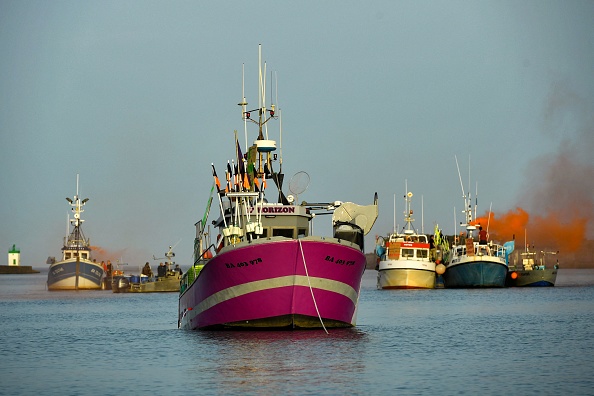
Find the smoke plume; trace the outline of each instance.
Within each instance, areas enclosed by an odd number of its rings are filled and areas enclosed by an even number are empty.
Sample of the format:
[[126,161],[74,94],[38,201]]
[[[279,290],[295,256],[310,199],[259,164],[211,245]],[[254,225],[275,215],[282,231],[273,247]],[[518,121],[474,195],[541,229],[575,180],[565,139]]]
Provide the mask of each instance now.
[[543,135],[558,142],[558,148],[555,152],[538,157],[531,162],[526,170],[524,188],[520,194],[515,208],[503,214],[487,213],[476,221],[484,226],[488,224],[490,238],[502,241],[508,241],[514,237],[523,244],[525,235],[527,244],[568,252],[575,252],[580,248],[585,239],[592,239],[594,235],[594,119],[593,106],[567,88],[567,84],[555,84],[544,111]]

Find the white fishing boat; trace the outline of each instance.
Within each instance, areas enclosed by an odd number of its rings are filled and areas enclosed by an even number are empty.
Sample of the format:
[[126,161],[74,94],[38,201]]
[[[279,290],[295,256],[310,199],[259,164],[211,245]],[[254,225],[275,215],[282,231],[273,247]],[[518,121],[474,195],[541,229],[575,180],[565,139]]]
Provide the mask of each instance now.
[[[428,236],[417,231],[414,226],[413,212],[411,205],[413,193],[408,191],[405,197],[406,203],[405,218],[405,225],[401,231],[389,234],[386,238],[378,236],[376,250],[379,254],[379,262],[377,268],[377,289],[430,289],[435,288],[436,280],[436,252],[435,245],[431,246]],[[443,271],[443,264],[438,270]]]
[[70,205],[73,213],[73,218],[68,221],[73,228],[64,239],[64,243],[62,249],[62,260],[57,262],[54,257],[49,257],[46,263],[50,264],[47,283],[48,290],[68,290],[101,289],[104,272],[103,266],[92,259],[92,251],[89,239],[85,237],[82,228],[82,224],[84,221],[80,216],[84,212],[83,208],[89,200],[88,198],[81,200],[79,193],[79,177],[77,174],[77,183],[76,194],[73,199],[66,198]]

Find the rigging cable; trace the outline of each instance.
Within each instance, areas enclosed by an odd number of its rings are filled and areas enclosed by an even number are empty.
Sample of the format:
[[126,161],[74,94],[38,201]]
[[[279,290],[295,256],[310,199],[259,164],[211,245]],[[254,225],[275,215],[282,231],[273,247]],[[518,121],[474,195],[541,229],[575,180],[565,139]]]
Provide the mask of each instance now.
[[320,314],[319,311],[315,298],[311,284],[310,279],[307,268],[306,261],[305,259],[302,245],[301,240],[298,240],[304,265],[305,271],[313,301],[317,314],[323,329],[328,335],[328,332],[324,324]]

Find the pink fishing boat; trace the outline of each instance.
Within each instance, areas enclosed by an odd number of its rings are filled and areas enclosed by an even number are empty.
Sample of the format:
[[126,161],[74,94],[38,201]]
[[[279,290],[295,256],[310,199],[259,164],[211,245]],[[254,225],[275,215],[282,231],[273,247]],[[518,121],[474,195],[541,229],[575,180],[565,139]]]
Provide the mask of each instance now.
[[[276,142],[269,139],[264,124],[281,116],[275,113],[275,105],[265,106],[262,66],[260,61],[260,95],[258,108],[248,111],[245,96],[241,104],[247,142],[247,124],[257,124],[259,136],[243,156],[236,134],[233,160],[227,162],[225,183],[222,187],[213,164],[212,171],[215,180],[204,217],[196,225],[194,264],[182,277],[180,290],[178,326],[185,329],[268,328],[327,328],[355,326],[361,281],[365,268],[364,237],[371,229],[378,215],[377,193],[371,205],[359,205],[349,202],[297,203],[297,196],[305,191],[309,183],[309,174],[299,171],[289,182],[290,194],[285,195],[283,188],[282,158],[276,155]],[[313,236],[313,219],[321,214],[331,214],[333,236]],[[221,214],[213,223],[220,233],[214,243],[210,242],[210,232],[206,224],[213,199],[218,205]],[[269,202],[266,197],[273,197],[276,202]]]

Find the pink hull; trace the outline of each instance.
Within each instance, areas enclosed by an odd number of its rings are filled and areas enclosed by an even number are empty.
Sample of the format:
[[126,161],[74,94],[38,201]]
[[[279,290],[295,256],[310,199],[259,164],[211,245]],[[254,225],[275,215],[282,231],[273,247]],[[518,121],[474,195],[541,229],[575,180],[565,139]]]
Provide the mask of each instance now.
[[364,254],[357,249],[331,240],[296,240],[288,239],[255,243],[223,252],[212,259],[204,266],[197,279],[180,297],[179,313],[180,327],[191,329],[222,326],[265,327],[321,327],[323,322],[325,327],[349,327],[355,325],[355,316],[361,281],[366,262]]

